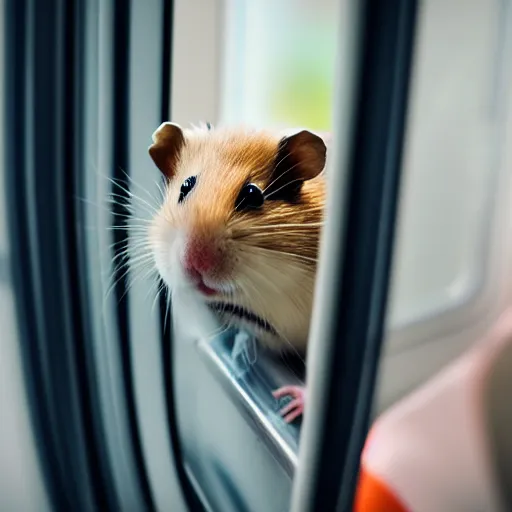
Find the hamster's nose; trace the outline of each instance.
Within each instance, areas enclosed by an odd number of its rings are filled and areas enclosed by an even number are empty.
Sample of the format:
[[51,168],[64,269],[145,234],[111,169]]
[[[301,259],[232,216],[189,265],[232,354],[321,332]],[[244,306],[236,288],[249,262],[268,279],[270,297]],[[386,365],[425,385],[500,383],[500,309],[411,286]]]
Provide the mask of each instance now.
[[219,267],[221,260],[221,254],[219,248],[212,241],[203,239],[190,238],[185,246],[183,256],[183,266],[187,274],[195,280],[205,275],[209,275],[215,272]]

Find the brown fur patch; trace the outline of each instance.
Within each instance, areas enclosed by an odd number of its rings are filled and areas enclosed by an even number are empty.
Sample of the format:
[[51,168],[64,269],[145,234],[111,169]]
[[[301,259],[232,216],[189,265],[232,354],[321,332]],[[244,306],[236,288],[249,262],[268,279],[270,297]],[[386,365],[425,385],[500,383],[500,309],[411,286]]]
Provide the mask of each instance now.
[[[235,203],[243,184],[253,182],[264,191],[275,178],[274,169],[280,139],[275,134],[263,132],[215,130],[200,133],[188,138],[180,154],[176,174],[171,184],[176,210],[183,210],[186,224],[198,234],[209,234],[229,229],[232,237],[244,243],[274,250],[288,252],[310,258],[316,258],[318,241],[323,214],[325,188],[323,176],[304,182],[298,201],[293,203],[283,200],[266,200],[261,210],[235,212]],[[176,204],[181,184],[190,175],[195,175],[197,179],[196,185],[181,205]],[[294,225],[287,230],[284,224]]]

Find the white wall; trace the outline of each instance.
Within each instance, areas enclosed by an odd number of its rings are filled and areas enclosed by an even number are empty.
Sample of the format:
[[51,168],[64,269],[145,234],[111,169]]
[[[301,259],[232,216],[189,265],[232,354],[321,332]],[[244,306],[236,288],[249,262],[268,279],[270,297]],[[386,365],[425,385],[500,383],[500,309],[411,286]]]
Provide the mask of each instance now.
[[510,102],[510,42],[503,39],[505,27],[510,32],[510,17],[506,22],[501,1],[473,0],[459,1],[430,0],[422,4],[407,137],[404,159],[399,228],[393,276],[388,336],[379,389],[381,408],[422,381],[477,340],[510,299],[510,235],[511,169],[510,138],[511,119]]

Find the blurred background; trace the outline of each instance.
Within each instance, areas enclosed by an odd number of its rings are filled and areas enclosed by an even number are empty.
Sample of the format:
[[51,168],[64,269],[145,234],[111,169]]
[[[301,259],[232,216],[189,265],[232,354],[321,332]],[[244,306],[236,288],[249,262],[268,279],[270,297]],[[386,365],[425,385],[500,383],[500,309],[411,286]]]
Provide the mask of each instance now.
[[[297,458],[298,430],[289,430],[258,402],[258,392],[251,380],[236,381],[221,353],[198,347],[189,312],[179,312],[174,317],[175,360],[171,361],[168,327],[154,299],[155,283],[150,275],[133,281],[117,272],[113,260],[127,242],[127,230],[113,230],[122,209],[108,202],[113,193],[141,195],[152,206],[134,205],[134,217],[147,220],[158,205],[159,175],[146,153],[153,132],[162,121],[285,128],[301,126],[320,131],[334,130],[337,85],[344,68],[339,59],[342,1],[332,0],[73,0],[2,0],[0,7],[0,162],[0,363],[0,510],[8,512],[58,510],[185,511],[183,482],[210,501],[214,510],[287,510]],[[510,301],[511,215],[511,6],[507,0],[420,1],[403,153],[402,180],[386,330],[374,407],[377,415],[474,345]],[[180,427],[183,468],[175,465],[176,426]],[[261,375],[276,375],[262,363]]]
[[277,3],[268,1],[249,2],[228,0],[224,2],[175,2],[175,16],[185,22],[175,27],[175,59],[173,65],[173,118],[180,123],[187,124],[205,116],[222,123],[286,128],[304,125],[319,132],[331,130],[338,23],[338,1],[322,0],[314,3],[306,0],[286,0]]

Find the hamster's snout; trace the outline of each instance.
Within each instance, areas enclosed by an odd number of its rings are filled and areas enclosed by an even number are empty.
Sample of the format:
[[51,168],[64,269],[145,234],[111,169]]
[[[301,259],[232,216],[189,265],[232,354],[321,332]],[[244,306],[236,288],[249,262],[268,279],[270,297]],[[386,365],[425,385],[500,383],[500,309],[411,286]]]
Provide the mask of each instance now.
[[183,257],[183,262],[185,270],[199,273],[200,274],[206,274],[214,272],[219,266],[221,258],[221,254],[213,239],[208,240],[201,237],[190,237],[185,245]]
[[181,260],[184,272],[188,279],[199,291],[208,296],[216,294],[226,289],[226,251],[222,247],[218,240],[213,236],[201,236],[193,235],[188,237],[183,248]]

